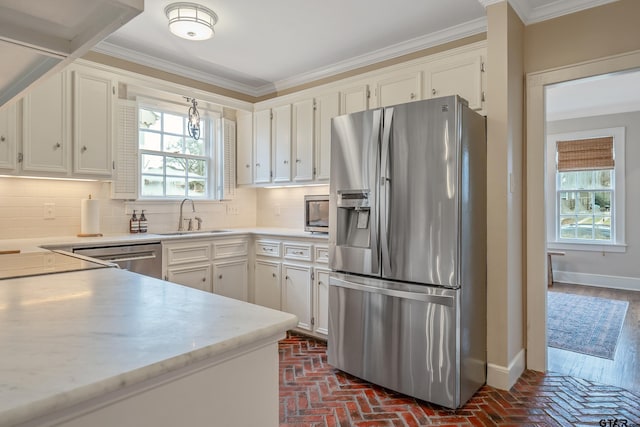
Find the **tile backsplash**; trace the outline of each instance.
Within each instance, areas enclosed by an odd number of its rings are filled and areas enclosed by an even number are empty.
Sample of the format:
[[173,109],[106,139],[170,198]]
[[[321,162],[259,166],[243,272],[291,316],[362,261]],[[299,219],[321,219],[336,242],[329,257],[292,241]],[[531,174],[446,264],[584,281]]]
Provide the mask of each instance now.
[[[148,219],[148,233],[173,231],[177,229],[179,213],[179,201],[155,202],[110,200],[110,183],[106,182],[13,178],[0,177],[0,239],[30,238],[62,236],[74,236],[80,232],[80,202],[91,194],[93,199],[100,199],[100,231],[104,234],[127,233],[131,213],[134,208],[139,213],[143,208]],[[232,227],[270,227],[303,228],[304,209],[303,200],[305,194],[329,194],[329,185],[277,188],[238,188],[232,200],[219,202],[215,201],[195,201],[196,213],[192,213],[189,203],[184,206],[185,217],[201,216],[204,229]],[[46,209],[52,209],[53,218],[45,219]]]
[[[100,231],[105,234],[127,233],[131,209],[144,210],[149,222],[148,232],[165,232],[177,229],[179,210],[179,201],[171,202],[128,202],[110,199],[110,183],[106,182],[11,178],[0,177],[0,239],[64,236],[72,236],[80,233],[80,210],[81,200],[91,194],[93,199],[100,199]],[[252,188],[241,188],[237,190],[233,200],[220,202],[206,201],[195,201],[196,213],[192,214],[190,206],[185,206],[185,216],[200,216],[203,220],[203,228],[248,227],[256,225],[256,190]],[[51,210],[53,218],[45,219],[45,210]]]

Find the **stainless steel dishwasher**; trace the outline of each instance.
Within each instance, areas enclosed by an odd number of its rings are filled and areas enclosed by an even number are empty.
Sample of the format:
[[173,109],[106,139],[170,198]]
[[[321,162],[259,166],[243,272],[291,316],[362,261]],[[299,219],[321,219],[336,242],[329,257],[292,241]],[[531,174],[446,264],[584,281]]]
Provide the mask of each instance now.
[[117,264],[121,268],[155,278],[161,278],[162,268],[162,247],[160,242],[134,244],[99,246],[72,248],[73,253]]

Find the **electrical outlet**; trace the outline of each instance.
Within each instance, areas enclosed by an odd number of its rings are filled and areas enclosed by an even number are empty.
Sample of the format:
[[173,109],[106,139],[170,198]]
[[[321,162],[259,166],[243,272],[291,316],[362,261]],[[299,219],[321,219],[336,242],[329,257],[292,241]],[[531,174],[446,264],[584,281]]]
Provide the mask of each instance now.
[[44,203],[44,219],[55,219],[55,203]]
[[227,204],[227,215],[238,215],[239,213],[239,209],[237,204]]
[[277,205],[274,205],[274,215],[276,216],[280,216],[281,212],[281,209],[279,204],[275,204]]

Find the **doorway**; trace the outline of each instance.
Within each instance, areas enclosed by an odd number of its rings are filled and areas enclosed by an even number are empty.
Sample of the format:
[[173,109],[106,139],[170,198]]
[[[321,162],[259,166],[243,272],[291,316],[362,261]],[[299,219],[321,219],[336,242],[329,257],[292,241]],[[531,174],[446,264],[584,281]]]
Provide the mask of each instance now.
[[527,74],[527,123],[526,176],[527,187],[526,200],[526,233],[527,327],[527,368],[545,372],[548,368],[547,351],[547,256],[547,240],[545,176],[547,157],[545,139],[545,90],[547,86],[578,79],[633,69],[640,68],[640,51],[601,60],[597,60],[549,71]]

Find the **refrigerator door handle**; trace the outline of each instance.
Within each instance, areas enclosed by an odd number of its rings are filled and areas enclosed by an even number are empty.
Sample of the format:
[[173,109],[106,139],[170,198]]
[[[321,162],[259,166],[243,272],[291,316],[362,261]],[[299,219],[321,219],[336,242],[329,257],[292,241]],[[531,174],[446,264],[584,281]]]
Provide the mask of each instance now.
[[389,161],[389,157],[391,138],[391,129],[392,127],[394,108],[386,108],[384,111],[383,136],[381,143],[380,191],[380,223],[382,262],[382,271],[383,275],[392,273],[391,266],[389,244],[390,238],[389,234],[390,214],[390,203],[392,187],[392,183],[390,178]]
[[[375,110],[373,113],[373,121],[371,139],[369,146],[374,150],[369,156],[369,187],[373,193],[373,200],[377,202],[379,195],[377,180],[379,172],[378,167],[378,160],[380,133],[382,122],[382,110]],[[378,223],[379,213],[378,203],[374,203],[370,208],[371,215],[370,222],[371,260],[371,270],[372,274],[380,274],[380,267],[379,263],[380,253],[378,231]]]

